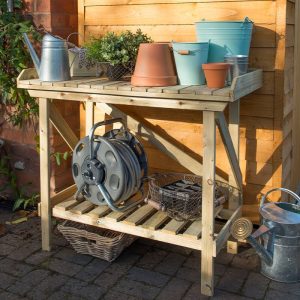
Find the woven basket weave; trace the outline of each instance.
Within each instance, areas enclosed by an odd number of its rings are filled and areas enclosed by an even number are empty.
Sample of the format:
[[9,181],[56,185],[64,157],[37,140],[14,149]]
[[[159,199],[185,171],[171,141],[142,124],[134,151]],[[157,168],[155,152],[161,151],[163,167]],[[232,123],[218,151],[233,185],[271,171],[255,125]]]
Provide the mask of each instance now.
[[131,244],[137,237],[126,234],[100,228],[92,226],[70,221],[65,221],[65,222],[57,226],[57,228],[70,243],[73,247],[76,252],[83,254],[88,254],[101,259],[111,262],[115,260],[119,256],[123,250]]

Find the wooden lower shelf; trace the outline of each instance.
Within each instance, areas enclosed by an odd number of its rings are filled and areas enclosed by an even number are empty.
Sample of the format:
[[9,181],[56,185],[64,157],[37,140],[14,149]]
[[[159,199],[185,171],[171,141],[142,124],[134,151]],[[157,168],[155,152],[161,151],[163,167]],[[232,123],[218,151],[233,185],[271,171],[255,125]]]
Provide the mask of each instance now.
[[[78,201],[71,197],[59,203],[53,207],[53,216],[59,218],[65,219],[126,233],[133,235],[186,247],[198,250],[202,249],[201,233],[202,229],[201,220],[186,222],[180,222],[170,218],[166,213],[159,211],[148,205],[143,203],[138,205],[132,209],[122,213],[112,211],[106,206],[96,206],[88,201]],[[225,236],[228,230],[224,230],[229,222],[225,224],[216,222],[215,227],[215,239],[213,255],[216,256],[221,245],[218,242],[218,236],[222,233],[222,239],[227,240]],[[215,214],[221,213],[221,208],[217,208]],[[231,214],[223,210],[231,220]]]

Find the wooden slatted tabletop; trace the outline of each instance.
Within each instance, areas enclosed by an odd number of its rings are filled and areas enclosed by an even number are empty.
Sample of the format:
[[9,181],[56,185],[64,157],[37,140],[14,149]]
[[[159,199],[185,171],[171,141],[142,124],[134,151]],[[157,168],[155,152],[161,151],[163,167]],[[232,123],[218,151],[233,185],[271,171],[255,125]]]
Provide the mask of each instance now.
[[[111,81],[105,78],[75,77],[69,81],[53,82],[43,82],[37,79],[37,75],[34,69],[27,69],[22,72],[18,79],[18,87],[33,90],[56,92],[69,92],[84,93],[104,95],[113,95],[142,97],[155,98],[159,97],[164,98],[177,99],[206,100],[224,102],[232,102],[260,87],[262,83],[262,70],[251,70],[246,74],[234,79],[231,85],[220,89],[209,88],[205,85],[183,86],[183,85],[160,87],[136,87],[131,85],[129,79],[127,79],[116,81]],[[31,95],[35,96],[34,91]]]

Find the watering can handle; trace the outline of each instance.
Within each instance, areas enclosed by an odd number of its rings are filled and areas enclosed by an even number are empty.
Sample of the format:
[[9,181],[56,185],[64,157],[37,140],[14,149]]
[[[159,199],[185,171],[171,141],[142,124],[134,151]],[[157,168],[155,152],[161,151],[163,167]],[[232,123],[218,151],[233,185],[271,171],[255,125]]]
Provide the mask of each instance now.
[[275,191],[282,191],[287,193],[293,197],[297,202],[297,205],[300,205],[300,198],[297,194],[290,190],[285,188],[276,188],[269,190],[262,198],[260,202],[260,207],[262,207],[266,200],[269,194],[270,194]]

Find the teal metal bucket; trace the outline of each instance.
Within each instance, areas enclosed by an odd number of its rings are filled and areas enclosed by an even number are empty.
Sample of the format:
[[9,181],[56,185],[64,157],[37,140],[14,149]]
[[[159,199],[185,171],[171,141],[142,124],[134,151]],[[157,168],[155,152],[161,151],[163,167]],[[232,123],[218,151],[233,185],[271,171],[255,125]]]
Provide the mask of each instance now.
[[244,21],[204,21],[196,22],[197,41],[202,42],[210,42],[210,46],[209,53],[208,62],[224,62],[224,55],[249,55],[249,52],[251,40],[253,26],[253,22],[246,17]]
[[204,73],[201,65],[207,63],[209,46],[209,42],[199,42],[181,43],[173,42],[172,44],[174,55],[176,67],[180,85],[201,85],[205,84],[205,78]]

